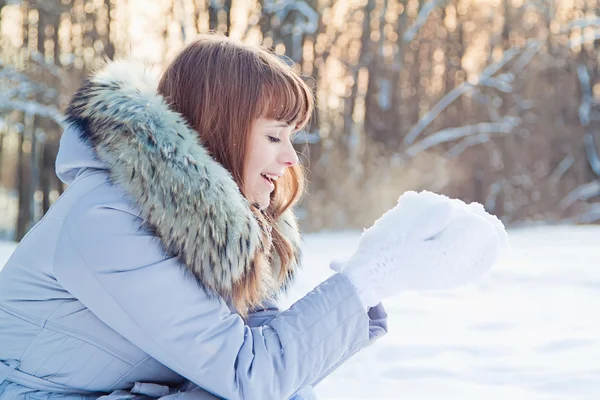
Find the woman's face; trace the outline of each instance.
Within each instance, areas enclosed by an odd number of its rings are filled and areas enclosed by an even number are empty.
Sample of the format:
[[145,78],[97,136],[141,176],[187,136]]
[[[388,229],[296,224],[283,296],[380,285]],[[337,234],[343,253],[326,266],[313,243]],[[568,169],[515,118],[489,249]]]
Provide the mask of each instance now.
[[285,169],[298,163],[298,156],[292,145],[292,139],[293,127],[283,122],[270,119],[259,118],[254,123],[250,135],[243,173],[243,190],[249,201],[258,204],[262,210],[269,206],[271,193],[274,189],[274,181],[283,176]]

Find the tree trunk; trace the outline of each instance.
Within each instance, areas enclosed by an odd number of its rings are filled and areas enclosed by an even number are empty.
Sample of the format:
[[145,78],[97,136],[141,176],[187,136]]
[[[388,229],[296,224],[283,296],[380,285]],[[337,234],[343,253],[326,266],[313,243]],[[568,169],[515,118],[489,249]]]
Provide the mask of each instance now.
[[214,1],[209,1],[208,9],[209,17],[209,30],[212,31],[216,31],[218,28],[219,23],[218,18],[218,12],[220,8],[221,7],[217,5],[216,6]]
[[31,215],[31,202],[32,198],[31,187],[31,175],[29,157],[25,156],[23,149],[26,142],[26,138],[30,138],[33,133],[33,117],[27,113],[24,117],[24,130],[19,137],[18,146],[17,186],[18,196],[18,213],[16,235],[15,239],[17,242],[22,239],[30,227]]
[[113,42],[111,39],[111,12],[114,8],[113,4],[112,4],[111,0],[104,0],[107,7],[107,31],[104,43],[105,43],[104,49],[106,57],[111,60],[113,60],[115,55],[115,47]]

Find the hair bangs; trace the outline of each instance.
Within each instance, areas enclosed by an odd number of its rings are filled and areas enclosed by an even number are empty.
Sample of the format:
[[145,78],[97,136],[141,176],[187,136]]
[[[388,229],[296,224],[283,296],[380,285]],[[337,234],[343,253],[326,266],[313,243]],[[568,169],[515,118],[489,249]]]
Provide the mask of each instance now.
[[293,71],[287,71],[283,70],[278,74],[273,76],[270,80],[263,82],[260,99],[258,107],[260,117],[284,122],[289,125],[293,126],[295,131],[303,129],[309,122],[312,112],[313,102],[311,93],[300,77],[293,75]]

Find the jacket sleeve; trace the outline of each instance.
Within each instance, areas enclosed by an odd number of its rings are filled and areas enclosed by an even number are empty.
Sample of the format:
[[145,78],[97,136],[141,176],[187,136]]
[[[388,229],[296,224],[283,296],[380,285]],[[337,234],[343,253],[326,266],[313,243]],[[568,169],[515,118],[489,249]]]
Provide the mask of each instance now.
[[165,255],[156,238],[140,229],[141,220],[119,202],[89,205],[83,199],[70,212],[58,237],[53,270],[59,283],[107,325],[152,357],[214,395],[230,400],[253,399],[288,399],[301,388],[311,385],[334,366],[369,343],[369,319],[351,283],[342,274],[335,274],[285,311],[278,314],[265,325],[250,327],[236,314],[230,312],[223,298],[207,295],[178,261]]
[[264,302],[262,306],[258,308],[251,311],[248,315],[247,321],[247,325],[252,328],[259,327],[263,325],[267,325],[271,321],[278,315],[282,312],[275,301],[270,300]]
[[[378,339],[387,334],[387,314],[382,303],[379,304],[369,309],[368,313],[369,321],[369,341],[367,346],[372,344]],[[262,307],[251,312],[248,316],[247,324],[251,327],[257,327],[262,325],[266,325],[281,312],[275,302],[270,301],[265,303]],[[348,354],[344,359],[338,360],[340,361],[319,377],[311,385],[301,389],[291,400],[307,400],[316,398],[313,388],[324,379],[339,366],[354,354]],[[360,347],[357,352],[362,349]]]
[[[388,316],[381,302],[379,304],[369,309],[368,313],[369,319],[369,341],[366,346],[370,345],[383,336],[388,333],[387,320]],[[352,353],[347,354],[345,358],[341,360],[318,378],[311,386],[314,387],[352,356],[365,347],[358,348]]]

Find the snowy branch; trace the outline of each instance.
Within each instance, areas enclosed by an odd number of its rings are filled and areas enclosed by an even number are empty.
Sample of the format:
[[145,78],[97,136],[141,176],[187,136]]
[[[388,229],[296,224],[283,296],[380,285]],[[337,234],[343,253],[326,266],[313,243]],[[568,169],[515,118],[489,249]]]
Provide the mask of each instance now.
[[532,8],[537,11],[540,12],[547,12],[548,10],[548,5],[547,0],[529,0],[523,4],[523,6],[526,10]]
[[587,205],[586,210],[575,217],[578,223],[588,224],[593,223],[600,220],[600,203],[595,203]]
[[491,87],[505,93],[510,93],[514,90],[511,84],[512,80],[508,80],[512,77],[514,80],[514,77],[507,74],[502,75],[509,75],[505,77],[491,77],[479,83],[483,86]]
[[498,111],[498,106],[500,105],[494,101],[499,100],[501,103],[501,99],[497,97],[493,98],[488,94],[482,92],[476,88],[470,92],[465,93],[473,99],[482,104],[487,108],[490,119],[493,122],[499,121],[501,119],[500,114]]
[[571,167],[574,164],[575,160],[572,155],[568,154],[558,165],[550,175],[549,178],[551,185],[556,185],[564,175]]
[[581,28],[581,29],[592,26],[596,26],[596,25],[600,26],[600,17],[598,16],[583,18],[571,21],[562,29],[562,33],[566,33],[574,28]]
[[[50,102],[56,99],[58,92],[55,88],[49,87],[43,82],[36,82],[32,80],[25,74],[16,70],[12,65],[7,65],[0,62],[0,110],[5,111],[19,110],[30,116],[36,116],[48,118],[52,120],[60,126],[65,128],[64,117],[56,107],[49,105],[45,105],[44,102]],[[31,52],[30,58],[51,75],[58,78],[61,84],[64,82],[64,76],[60,68],[52,63],[47,63],[39,52]],[[33,99],[37,96],[38,100]]]
[[490,185],[488,194],[485,201],[485,209],[489,212],[494,212],[498,195],[505,184],[505,180],[501,180]]
[[559,205],[562,211],[564,211],[578,200],[587,200],[595,196],[600,195],[600,180],[596,180],[581,185],[567,194],[561,201]]
[[5,98],[0,98],[0,110],[18,110],[31,115],[49,118],[62,127],[65,128],[66,126],[63,115],[54,107],[46,106],[33,101],[29,101],[13,100]]
[[593,171],[600,178],[600,159],[595,142],[593,132],[588,132],[584,137],[584,143],[588,160]]
[[185,6],[185,2],[184,0],[180,0],[180,13],[179,20],[181,35],[183,43],[187,43],[187,37],[185,19],[186,13]]
[[64,78],[62,70],[58,66],[53,63],[48,63],[43,57],[41,53],[35,51],[30,54],[30,59],[37,62],[40,67],[44,68],[48,72],[57,78],[62,79]]
[[406,31],[403,37],[404,42],[411,42],[416,36],[419,31],[425,24],[430,14],[437,8],[447,2],[444,0],[431,0],[422,7],[417,16],[415,23],[408,29]]
[[572,49],[575,47],[577,47],[587,43],[592,43],[599,39],[600,39],[600,31],[596,31],[593,35],[583,35],[570,40],[569,41],[567,45],[568,48]]
[[454,146],[448,150],[447,155],[448,158],[455,158],[462,154],[466,149],[475,145],[482,144],[490,140],[490,133],[481,133],[471,136],[467,137]]
[[513,69],[513,74],[517,75],[526,67],[533,58],[543,47],[543,41],[530,39],[526,49],[523,53],[515,62]]
[[475,84],[480,84],[481,82],[486,80],[495,74],[501,69],[521,51],[521,48],[514,47],[505,51],[503,55],[501,60],[486,67],[477,80]]
[[308,132],[304,130],[302,130],[297,133],[293,138],[293,144],[314,144],[320,142],[321,138],[318,132]]
[[582,94],[582,98],[580,106],[578,110],[580,120],[581,124],[585,127],[589,125],[590,121],[590,115],[592,107],[593,99],[592,89],[590,79],[589,73],[586,66],[582,64],[577,64],[577,73],[580,83]]
[[0,79],[12,79],[20,81],[29,81],[28,77],[25,75],[17,71],[12,67],[6,65],[0,61]]
[[480,123],[476,124],[444,129],[430,135],[406,149],[405,154],[409,157],[413,157],[417,154],[432,147],[442,143],[446,143],[454,140],[478,134],[503,133],[509,133],[521,122],[519,117],[506,116],[497,122],[487,123]]
[[304,17],[304,21],[298,22],[290,26],[286,26],[282,27],[281,32],[283,34],[288,34],[301,35],[306,33],[311,34],[315,33],[318,27],[319,14],[309,5],[304,1],[276,1],[270,0],[264,2],[263,10],[268,13],[274,13],[280,21],[284,21],[290,12],[296,11]]
[[520,95],[515,93],[512,97],[513,100],[518,107],[520,111],[524,111],[532,109],[536,104],[534,100],[526,99],[522,99]]
[[[28,76],[15,70],[12,66],[4,64],[0,61],[0,91],[3,98],[11,98],[16,97],[20,99],[25,99],[36,93],[40,93],[46,97],[55,97],[57,93],[56,89],[49,87],[44,83],[33,82]],[[44,63],[43,68],[50,67],[50,64]],[[48,71],[51,73],[54,75],[54,71]]]
[[505,51],[501,60],[488,66],[484,70],[474,83],[466,82],[456,87],[447,94],[426,113],[408,133],[404,139],[404,144],[408,145],[412,144],[419,134],[436,119],[438,115],[463,94],[471,90],[476,86],[487,80],[495,74],[517,55],[520,49],[516,48],[512,48]]

